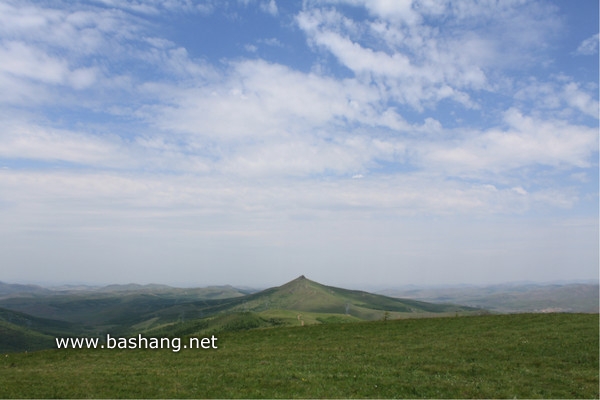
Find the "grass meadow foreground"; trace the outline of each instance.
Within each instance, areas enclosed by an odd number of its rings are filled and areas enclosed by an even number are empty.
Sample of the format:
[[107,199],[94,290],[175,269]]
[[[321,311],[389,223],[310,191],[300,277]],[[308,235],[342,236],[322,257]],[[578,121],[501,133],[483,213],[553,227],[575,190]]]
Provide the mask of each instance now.
[[182,350],[177,353],[167,350],[53,350],[2,355],[0,363],[0,398],[396,398],[597,398],[599,394],[599,314],[520,314],[350,323],[263,329],[219,334],[218,350]]

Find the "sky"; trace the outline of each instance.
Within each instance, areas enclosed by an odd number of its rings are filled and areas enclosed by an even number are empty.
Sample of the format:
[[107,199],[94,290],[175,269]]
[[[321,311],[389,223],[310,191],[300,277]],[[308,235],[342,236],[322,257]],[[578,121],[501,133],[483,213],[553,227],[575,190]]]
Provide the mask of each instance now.
[[179,286],[231,285],[257,287],[278,286],[301,275],[328,285],[350,287],[595,280],[599,279],[598,1],[303,0],[126,0],[54,1],[0,0],[0,281],[15,283],[64,284],[158,283]]

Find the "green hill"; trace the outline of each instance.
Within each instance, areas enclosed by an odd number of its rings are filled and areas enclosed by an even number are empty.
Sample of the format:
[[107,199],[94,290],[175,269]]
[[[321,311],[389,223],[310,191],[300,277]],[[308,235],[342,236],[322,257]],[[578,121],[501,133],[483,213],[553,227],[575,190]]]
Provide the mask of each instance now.
[[392,316],[399,317],[420,314],[433,314],[462,312],[479,310],[475,308],[445,304],[435,304],[412,300],[393,298],[356,290],[350,290],[323,285],[301,276],[296,279],[281,286],[265,290],[245,297],[241,304],[233,306],[231,310],[242,311],[262,311],[273,309],[292,310],[306,312],[343,314],[350,315],[366,320],[382,319],[386,312]]
[[2,320],[0,320],[0,353],[4,353],[28,351],[46,349],[54,347],[54,339],[52,336],[41,333],[31,329],[22,327]]
[[55,347],[55,336],[61,336],[84,335],[86,332],[84,328],[67,322],[35,317],[22,313],[6,309],[0,308],[0,352],[29,351]]
[[51,291],[47,296],[19,294],[0,300],[0,306],[41,318],[49,318],[94,327],[100,330],[112,330],[123,331],[134,325],[153,319],[172,321],[184,318],[197,318],[207,315],[202,310],[220,303],[222,299],[230,299],[246,295],[245,293],[230,286],[224,286],[201,288],[175,288],[158,285],[112,285],[96,290],[68,291],[61,292]]

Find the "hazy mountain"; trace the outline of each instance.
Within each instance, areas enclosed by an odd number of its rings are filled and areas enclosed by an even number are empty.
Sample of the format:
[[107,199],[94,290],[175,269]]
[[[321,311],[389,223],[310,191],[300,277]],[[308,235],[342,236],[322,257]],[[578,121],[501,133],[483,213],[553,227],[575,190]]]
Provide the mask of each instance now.
[[11,296],[22,295],[47,295],[52,293],[52,291],[46,288],[36,285],[11,284],[2,282],[0,282],[0,298]]
[[499,285],[419,288],[388,289],[379,293],[394,297],[408,298],[439,303],[452,303],[484,308],[493,311],[506,313],[513,312],[576,312],[599,313],[599,285],[579,283],[558,284],[512,283]]
[[255,290],[236,288],[230,285],[216,286],[211,286],[199,288],[179,288],[166,285],[156,284],[151,284],[143,285],[131,283],[132,284],[115,284],[104,286],[76,285],[65,285],[49,287],[48,288],[36,285],[11,284],[0,282],[0,298],[4,298],[17,296],[38,295],[74,295],[81,294],[86,295],[90,293],[112,293],[117,292],[130,293],[143,292],[177,296],[181,297],[202,299],[207,298],[225,298],[241,296],[255,292]]

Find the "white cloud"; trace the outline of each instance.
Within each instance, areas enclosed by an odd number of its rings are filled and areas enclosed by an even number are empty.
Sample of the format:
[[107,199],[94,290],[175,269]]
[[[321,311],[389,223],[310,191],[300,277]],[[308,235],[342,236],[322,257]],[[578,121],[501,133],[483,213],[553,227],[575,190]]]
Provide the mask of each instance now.
[[267,13],[273,16],[277,16],[278,12],[278,8],[276,3],[275,0],[268,0],[270,1],[265,1],[260,3],[260,7],[262,11]]
[[99,166],[114,167],[128,165],[135,161],[124,156],[123,151],[123,145],[117,137],[106,138],[96,138],[90,135],[55,129],[50,129],[34,125],[12,124],[3,122],[0,140],[3,144],[0,150],[0,157],[11,159],[24,159],[78,163],[88,166]]
[[595,34],[581,42],[576,51],[576,54],[581,55],[595,55],[598,51],[599,34]]
[[67,76],[70,72],[67,63],[62,60],[54,58],[27,45],[21,42],[10,41],[12,42],[4,42],[2,47],[0,47],[0,57],[4,60],[0,67],[0,72],[10,74],[17,77],[21,77],[41,81],[45,83],[56,84],[61,84],[65,82]]
[[140,25],[129,19],[127,15],[115,9],[64,9],[40,6],[36,4],[4,3],[0,5],[0,32],[5,40],[13,40],[17,38],[35,45],[45,50],[55,49],[67,50],[69,56],[77,58],[81,56],[92,54],[102,50],[109,50],[115,52],[119,50],[119,41],[125,39],[135,39],[140,32]]
[[199,88],[183,89],[148,86],[146,95],[167,96],[172,104],[149,108],[145,115],[162,129],[195,134],[222,140],[244,137],[262,138],[268,136],[274,137],[289,132],[304,131],[321,127],[325,124],[347,121],[354,121],[376,126],[392,124],[402,124],[402,119],[391,110],[387,111],[386,118],[378,119],[378,94],[376,90],[352,80],[340,82],[334,79],[311,74],[300,73],[282,65],[272,64],[262,61],[244,61],[230,65],[231,69],[216,84]]
[[586,168],[591,166],[592,158],[598,147],[598,136],[597,129],[572,124],[559,120],[539,120],[533,117],[525,116],[515,109],[509,109],[504,116],[508,129],[504,130],[495,128],[479,133],[471,133],[458,143],[436,144],[424,155],[426,165],[435,165],[449,174],[467,175],[489,172],[500,173],[528,166],[543,165],[555,167],[573,167]]
[[449,181],[421,174],[380,179],[308,180],[255,179],[222,177],[148,174],[117,174],[108,172],[26,171],[0,170],[0,189],[3,207],[0,211],[6,224],[15,232],[44,227],[59,231],[73,231],[118,230],[130,232],[169,230],[179,232],[238,232],[242,234],[257,225],[272,233],[271,228],[300,217],[304,220],[343,221],[425,215],[448,216],[452,215],[489,216],[495,214],[506,215],[523,213],[534,207],[572,207],[577,200],[576,196],[568,191],[552,189],[529,191],[519,188],[496,188]]
[[[90,88],[100,83],[105,84],[111,79],[104,75],[113,73],[106,66],[112,64],[107,62],[108,53],[112,52],[110,58],[114,59],[123,48],[123,41],[135,37],[134,31],[140,32],[137,25],[128,21],[127,17],[117,10],[90,9],[86,7],[67,9],[45,7],[41,5],[15,2],[5,2],[0,5],[0,56],[4,61],[0,67],[0,81],[8,82],[12,92],[1,97],[4,102],[23,105],[25,101],[31,101],[33,105],[49,102],[60,104],[73,98],[68,90],[72,89],[76,91]],[[37,95],[31,93],[37,91]]]
[[598,119],[599,117],[599,105],[598,101],[593,99],[589,94],[581,91],[576,83],[572,82],[564,85],[564,90],[566,102],[571,106],[592,117]]
[[97,79],[98,71],[94,66],[90,68],[79,68],[71,71],[70,75],[68,79],[69,84],[75,89],[83,89],[87,88],[91,86],[95,83]]
[[[1,65],[5,82],[8,76],[39,82],[43,98],[46,85],[61,84],[80,89],[95,86],[106,90],[121,82],[125,97],[104,111],[121,116],[129,115],[152,126],[152,133],[138,136],[123,148],[138,153],[143,165],[151,159],[168,168],[189,168],[193,171],[223,171],[234,174],[278,174],[300,176],[332,172],[341,175],[367,171],[385,162],[429,170],[446,171],[443,175],[509,170],[529,165],[568,165],[580,167],[589,165],[590,152],[584,148],[595,143],[589,129],[557,120],[533,120],[547,136],[530,128],[462,130],[469,133],[451,144],[443,136],[457,131],[446,131],[440,123],[428,116],[423,124],[408,124],[394,103],[407,104],[422,112],[445,99],[451,99],[468,109],[479,107],[470,95],[481,90],[493,90],[487,82],[486,70],[499,57],[488,35],[478,36],[467,30],[458,29],[448,39],[426,24],[420,15],[441,19],[447,13],[463,22],[482,15],[491,18],[495,15],[484,7],[425,2],[406,2],[399,5],[381,1],[371,3],[352,2],[365,7],[377,19],[364,21],[354,20],[330,9],[307,8],[297,16],[297,22],[312,43],[325,48],[356,74],[354,78],[342,79],[323,74],[299,72],[288,66],[258,60],[230,62],[225,70],[190,57],[187,50],[166,39],[145,34],[135,17],[128,17],[117,10],[67,11],[4,6],[7,13],[18,17],[3,28],[14,37],[36,35],[25,28],[35,26],[46,31],[47,50],[57,45],[71,50],[68,57],[54,57],[51,52],[22,41],[3,41],[1,49],[10,61]],[[117,42],[118,55],[136,35],[141,45],[128,53],[138,63],[155,66],[159,76],[149,81],[141,76],[118,76],[112,71],[93,66],[79,66],[83,45],[78,39],[65,40],[80,31],[102,58],[105,46]],[[533,84],[516,94],[521,99],[544,99],[547,108],[555,108],[563,104],[597,118],[598,102],[573,81],[561,84]],[[37,87],[22,81],[20,101],[34,95]],[[515,13],[512,6],[503,5],[497,10],[504,19]],[[169,9],[185,8],[183,2],[163,5]],[[116,28],[123,20],[128,28],[122,33]],[[138,2],[128,2],[125,8],[138,7]],[[161,151],[147,143],[161,143]],[[90,154],[90,164],[97,163],[95,156]],[[369,35],[375,40],[366,43],[363,39]],[[521,122],[529,121],[534,117],[522,117]],[[570,129],[575,133],[569,136],[563,133]],[[386,137],[391,132],[397,136],[393,139]],[[179,155],[184,161],[172,162]],[[36,158],[41,155],[33,151],[31,157]],[[83,131],[76,138],[86,138]],[[160,141],[160,136],[174,138]]]
[[[531,63],[538,58],[539,50],[561,23],[552,13],[554,8],[516,2],[487,3],[465,2],[397,1],[335,1],[307,1],[304,11],[297,16],[298,25],[306,32],[309,43],[331,52],[339,62],[364,80],[370,81],[392,99],[420,111],[426,108],[435,108],[443,99],[451,99],[466,108],[479,108],[477,97],[481,91],[496,91],[499,72]],[[345,3],[366,9],[372,18],[367,20],[351,19],[337,11],[318,6]]]
[[572,78],[564,76],[560,76],[550,81],[540,82],[535,79],[530,80],[526,85],[515,93],[515,98],[522,101],[533,102],[537,108],[543,109],[558,110],[563,114],[570,110],[571,112],[575,110],[598,120],[599,105],[598,101],[593,98],[589,91],[584,91]]
[[276,176],[283,177],[287,176],[304,178],[316,175],[346,176],[354,171],[366,170],[374,165],[376,160],[394,162],[401,162],[403,158],[405,147],[402,142],[375,140],[371,138],[346,136],[332,139],[311,138],[304,135],[289,135],[281,140],[247,146],[234,150],[226,160],[219,167],[223,172],[237,176],[272,177]]
[[152,15],[156,15],[164,11],[175,12],[193,12],[198,11],[204,13],[210,13],[214,8],[213,0],[197,0],[193,2],[189,0],[110,0],[94,0],[109,7],[130,11],[137,13]]
[[[475,106],[463,89],[483,89],[487,87],[487,80],[480,63],[476,62],[477,58],[482,59],[488,52],[490,45],[472,36],[450,44],[450,51],[442,50],[437,38],[433,37],[430,31],[425,30],[418,35],[400,30],[395,26],[377,22],[371,24],[371,32],[379,39],[386,43],[387,49],[376,50],[362,45],[351,37],[356,35],[357,28],[344,17],[331,11],[312,10],[301,13],[297,19],[300,27],[306,32],[311,42],[330,51],[342,64],[354,72],[359,79],[371,82],[395,100],[421,110],[424,104],[432,106],[444,98],[451,98],[469,108]],[[350,27],[348,35],[343,34],[342,26],[346,28]]]

